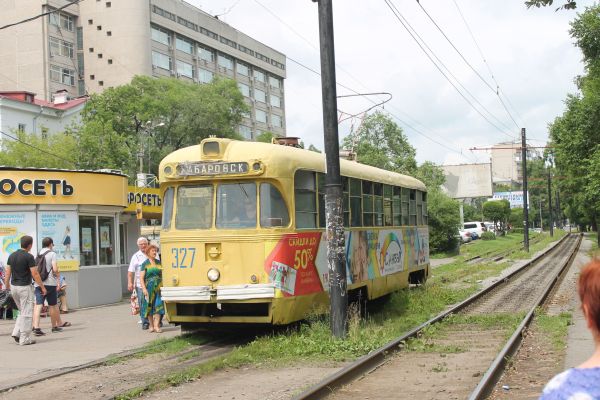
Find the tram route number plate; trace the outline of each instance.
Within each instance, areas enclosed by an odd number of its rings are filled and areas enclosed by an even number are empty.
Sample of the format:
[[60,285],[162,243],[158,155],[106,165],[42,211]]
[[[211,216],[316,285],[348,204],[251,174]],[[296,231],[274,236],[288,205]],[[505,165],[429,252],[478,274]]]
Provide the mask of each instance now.
[[177,166],[179,176],[208,176],[217,175],[240,174],[247,173],[249,169],[249,166],[247,162],[212,162],[208,163],[182,163]]

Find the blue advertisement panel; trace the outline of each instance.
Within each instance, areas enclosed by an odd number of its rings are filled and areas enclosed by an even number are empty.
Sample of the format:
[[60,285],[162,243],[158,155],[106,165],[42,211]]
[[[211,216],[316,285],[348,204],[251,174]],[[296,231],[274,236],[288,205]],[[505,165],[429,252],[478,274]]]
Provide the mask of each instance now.
[[523,208],[523,191],[513,191],[511,192],[494,192],[492,200],[508,200],[511,208]]
[[54,250],[56,253],[58,266],[61,271],[71,271],[79,269],[79,258],[80,247],[78,233],[78,214],[74,211],[46,211],[38,213],[38,242],[41,246],[42,239],[46,237],[52,237],[54,244]]
[[33,247],[31,251],[32,254],[37,254],[38,247],[35,240],[36,236],[36,216],[35,212],[0,212],[0,260],[5,264],[10,254],[20,248],[20,238],[25,235],[33,236],[34,240]]

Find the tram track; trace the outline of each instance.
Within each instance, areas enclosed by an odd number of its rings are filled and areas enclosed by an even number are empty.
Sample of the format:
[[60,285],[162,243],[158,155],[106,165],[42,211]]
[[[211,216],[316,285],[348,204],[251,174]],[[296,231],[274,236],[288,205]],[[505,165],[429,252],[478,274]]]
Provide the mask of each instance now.
[[[295,397],[293,399],[349,398],[462,398],[481,399],[493,389],[493,385],[503,370],[507,357],[516,351],[524,330],[532,320],[537,306],[544,300],[567,266],[577,250],[580,240],[579,236],[570,235],[565,237],[553,247],[512,273],[452,308],[351,364]],[[526,315],[513,332],[501,325],[492,328],[466,323],[450,324],[444,327],[444,333],[434,340],[434,348],[453,348],[456,352],[433,351],[425,352],[404,351],[410,338],[418,338],[427,329],[455,314],[476,320],[488,318],[491,314],[509,316]]]

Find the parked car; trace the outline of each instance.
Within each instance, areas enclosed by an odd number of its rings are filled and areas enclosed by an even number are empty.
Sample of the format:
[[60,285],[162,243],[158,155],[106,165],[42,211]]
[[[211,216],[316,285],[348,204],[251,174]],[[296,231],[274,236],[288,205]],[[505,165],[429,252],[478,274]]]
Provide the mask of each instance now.
[[471,233],[467,231],[463,230],[459,230],[459,234],[461,242],[462,243],[468,243],[468,242],[472,241]]
[[[483,232],[487,231],[487,228],[483,222],[475,221],[471,222],[465,222],[463,225],[463,230],[470,232],[471,234],[475,233],[479,239],[483,233]],[[472,239],[475,240],[475,238]]]
[[484,222],[484,224],[487,229],[487,231],[494,232],[495,232],[495,226],[493,222]]

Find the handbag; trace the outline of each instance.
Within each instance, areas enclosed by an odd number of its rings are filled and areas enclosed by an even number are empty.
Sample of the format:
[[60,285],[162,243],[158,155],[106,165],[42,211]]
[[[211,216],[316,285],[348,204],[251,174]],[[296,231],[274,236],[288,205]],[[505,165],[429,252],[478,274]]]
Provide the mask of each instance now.
[[133,290],[130,298],[131,314],[134,315],[138,315],[140,311],[138,299],[136,290]]

